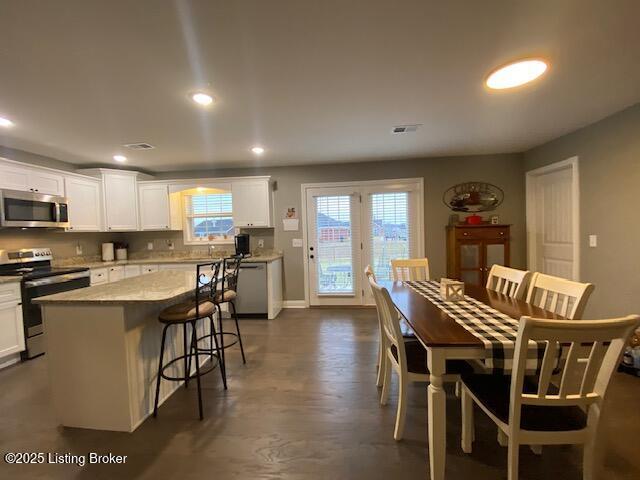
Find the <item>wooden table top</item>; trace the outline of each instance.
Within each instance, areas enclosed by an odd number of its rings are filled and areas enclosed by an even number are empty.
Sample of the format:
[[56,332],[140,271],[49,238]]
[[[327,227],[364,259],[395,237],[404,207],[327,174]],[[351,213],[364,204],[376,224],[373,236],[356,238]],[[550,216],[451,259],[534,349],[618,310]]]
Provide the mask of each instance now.
[[[416,335],[425,346],[442,347],[468,347],[477,348],[483,346],[482,342],[442,310],[416,291],[400,282],[386,281],[378,282],[388,290],[392,300],[396,307],[412,327]],[[513,299],[505,295],[477,286],[465,285],[465,294],[479,301],[512,318],[518,319],[523,316],[548,319],[564,319],[564,317],[547,311],[529,304],[524,301]]]

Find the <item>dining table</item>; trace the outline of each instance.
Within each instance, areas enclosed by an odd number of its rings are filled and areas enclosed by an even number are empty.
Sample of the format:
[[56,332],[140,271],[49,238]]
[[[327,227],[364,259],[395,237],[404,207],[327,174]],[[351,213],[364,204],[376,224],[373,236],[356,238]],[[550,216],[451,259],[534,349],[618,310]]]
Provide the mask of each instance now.
[[[396,308],[410,326],[418,340],[427,351],[427,366],[430,373],[430,381],[428,387],[428,439],[431,480],[445,480],[446,449],[446,395],[443,384],[447,360],[473,360],[486,361],[491,352],[481,340],[453,318],[434,302],[407,283],[398,281],[380,281],[381,286],[387,289]],[[465,295],[513,319],[519,319],[524,316],[548,319],[565,319],[563,317],[523,301],[480,286],[465,284]],[[478,307],[478,318],[482,318],[482,309]]]

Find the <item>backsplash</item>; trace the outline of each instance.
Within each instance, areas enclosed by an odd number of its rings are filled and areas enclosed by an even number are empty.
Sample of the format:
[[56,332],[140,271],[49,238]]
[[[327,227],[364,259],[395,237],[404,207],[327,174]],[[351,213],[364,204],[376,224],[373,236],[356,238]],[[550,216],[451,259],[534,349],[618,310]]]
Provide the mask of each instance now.
[[[55,261],[79,259],[97,261],[101,260],[101,244],[105,242],[122,242],[129,244],[128,255],[130,259],[142,259],[152,257],[201,257],[210,255],[209,247],[205,245],[185,245],[182,231],[134,232],[118,233],[98,232],[74,233],[50,229],[5,229],[0,231],[0,249],[12,249],[46,247],[51,248]],[[253,229],[245,232],[251,235],[251,251],[257,253],[262,251],[269,252],[274,249],[274,240],[273,229]],[[235,249],[233,244],[215,245],[214,256],[223,256],[233,253]],[[261,238],[264,242],[263,248],[258,248],[258,242]],[[147,243],[153,243],[153,250],[148,250]],[[78,254],[76,249],[79,245],[82,253]]]

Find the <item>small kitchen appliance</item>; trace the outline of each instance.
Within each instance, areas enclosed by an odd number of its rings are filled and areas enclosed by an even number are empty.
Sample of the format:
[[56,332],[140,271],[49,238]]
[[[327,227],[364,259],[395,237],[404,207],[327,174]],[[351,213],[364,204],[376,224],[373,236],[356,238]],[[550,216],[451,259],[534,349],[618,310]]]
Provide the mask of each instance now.
[[239,234],[235,236],[235,251],[236,255],[243,255],[245,256],[250,255],[251,251],[250,250],[250,234]]

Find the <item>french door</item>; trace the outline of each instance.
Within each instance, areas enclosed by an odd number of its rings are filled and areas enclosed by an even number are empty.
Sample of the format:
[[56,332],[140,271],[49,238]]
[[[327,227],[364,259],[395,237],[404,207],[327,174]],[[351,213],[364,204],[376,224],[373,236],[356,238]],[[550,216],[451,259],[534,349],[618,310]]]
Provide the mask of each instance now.
[[374,304],[363,272],[366,265],[371,265],[378,279],[391,279],[390,260],[394,258],[409,258],[423,255],[422,212],[422,180],[404,180],[337,184],[330,186],[305,185],[303,189],[306,199],[306,257],[309,304],[313,306],[326,305],[353,305]]

